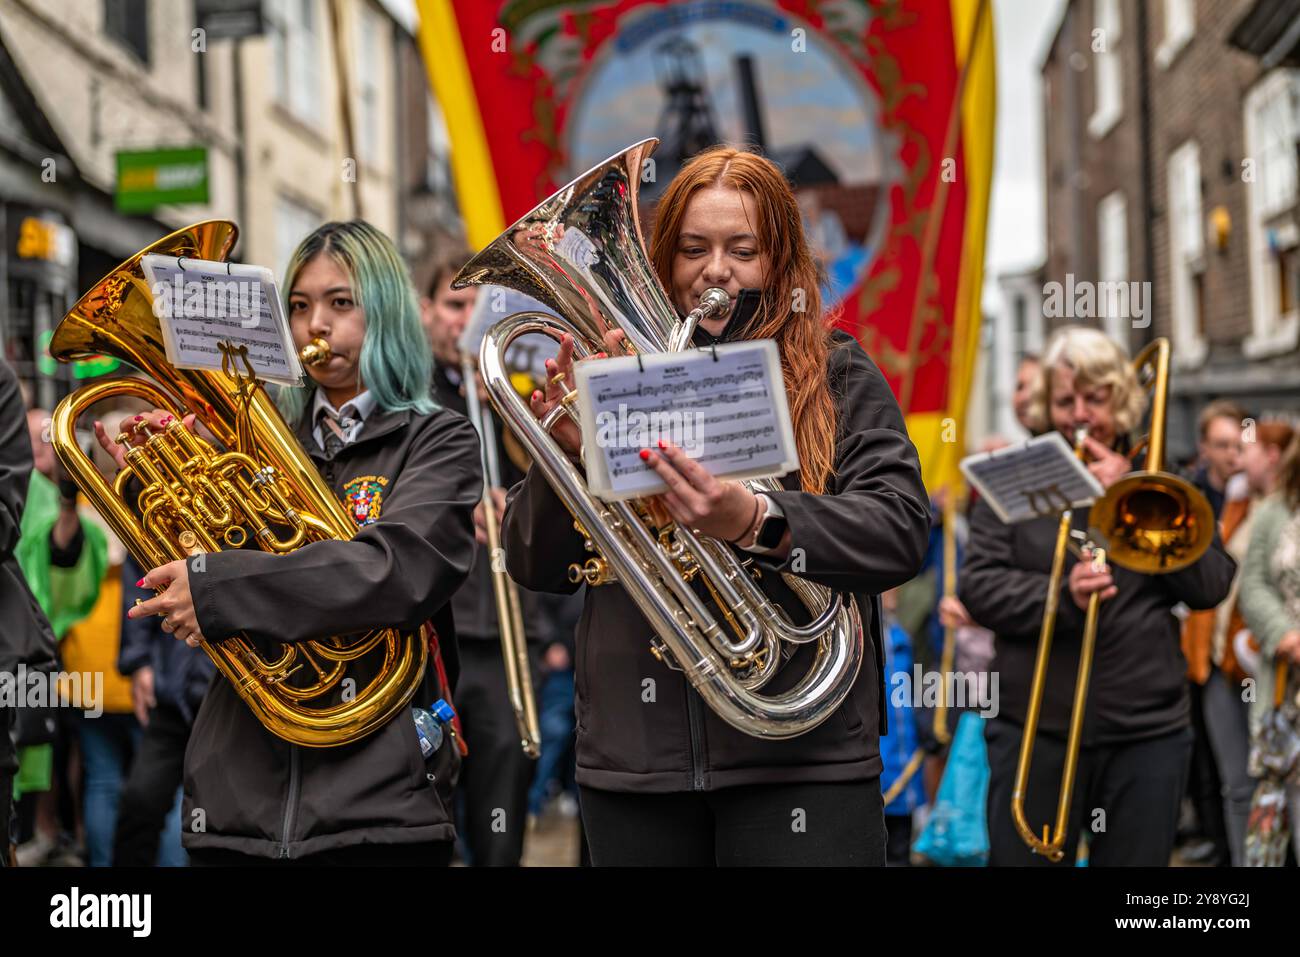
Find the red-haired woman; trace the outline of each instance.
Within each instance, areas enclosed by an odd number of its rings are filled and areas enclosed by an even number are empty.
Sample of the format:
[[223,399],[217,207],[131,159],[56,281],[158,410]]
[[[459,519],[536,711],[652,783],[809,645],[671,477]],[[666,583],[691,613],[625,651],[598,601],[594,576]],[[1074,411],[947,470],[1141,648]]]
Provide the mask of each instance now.
[[[883,864],[885,833],[880,788],[879,736],[884,692],[880,593],[913,578],[924,556],[931,517],[917,459],[897,404],[881,372],[853,338],[829,327],[795,197],[777,166],[756,154],[720,148],[696,156],[669,184],[659,203],[651,250],[653,264],[676,309],[685,315],[711,286],[725,289],[734,303],[728,316],[700,324],[695,344],[771,337],[779,350],[802,470],[783,479],[784,491],[756,495],[740,482],[719,480],[675,447],[649,452],[647,460],[672,490],[659,497],[675,520],[734,546],[765,569],[760,586],[797,621],[807,614],[773,571],[787,572],[856,598],[868,640],[859,676],[838,712],[806,735],[781,741],[747,736],[716,717],[682,677],[650,654],[651,627],[623,588],[613,585],[588,590],[577,638],[577,775],[585,824],[595,865]],[[535,467],[514,491],[503,522],[508,570],[525,588],[572,593],[565,568],[585,558],[583,542],[559,499]],[[532,410],[540,419],[568,389],[553,383],[532,399]],[[547,371],[571,373],[572,342],[566,340]],[[575,455],[580,441],[571,421],[554,434]],[[805,647],[786,668],[800,675]],[[782,690],[782,674],[768,690]]]

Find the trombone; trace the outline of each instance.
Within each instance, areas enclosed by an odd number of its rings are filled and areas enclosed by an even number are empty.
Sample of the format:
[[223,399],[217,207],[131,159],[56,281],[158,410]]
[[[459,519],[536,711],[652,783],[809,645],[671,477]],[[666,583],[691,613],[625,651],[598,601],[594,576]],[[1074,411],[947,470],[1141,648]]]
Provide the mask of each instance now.
[[[1093,549],[1094,569],[1102,570],[1107,559],[1121,567],[1144,574],[1168,574],[1194,564],[1212,544],[1215,524],[1212,509],[1203,495],[1187,481],[1162,470],[1163,464],[1170,353],[1169,340],[1161,337],[1144,348],[1133,363],[1139,379],[1152,394],[1150,432],[1130,454],[1130,458],[1147,448],[1145,468],[1130,473],[1110,487],[1089,511],[1089,528],[1105,540],[1108,547]],[[1067,547],[1077,548],[1071,540],[1072,509],[1061,514],[1011,805],[1015,827],[1031,850],[1055,862],[1063,859],[1096,637],[1101,593],[1091,594],[1087,610],[1056,817],[1052,828],[1045,824],[1040,838],[1027,821],[1024,805],[1057,613]],[[1075,455],[1082,457],[1087,428],[1076,431]]]
[[476,368],[470,356],[464,353],[461,366],[469,416],[479,431],[485,483],[482,497],[494,596],[506,675],[507,689],[522,749],[528,757],[536,759],[540,754],[541,738],[518,587],[505,571],[502,556],[498,518],[491,491],[501,484],[494,423],[490,412],[484,408],[478,396]]

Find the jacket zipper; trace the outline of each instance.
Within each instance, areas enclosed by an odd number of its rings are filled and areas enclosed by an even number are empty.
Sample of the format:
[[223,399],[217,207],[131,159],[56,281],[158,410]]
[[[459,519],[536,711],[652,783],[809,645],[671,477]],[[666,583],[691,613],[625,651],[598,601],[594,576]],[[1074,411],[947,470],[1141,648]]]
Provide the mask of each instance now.
[[684,692],[686,696],[690,734],[690,750],[692,781],[692,790],[703,791],[705,786],[700,752],[702,748],[702,728],[700,723],[701,719],[698,708],[698,703],[689,682],[684,682]]
[[283,834],[279,857],[286,860],[289,856],[289,840],[295,811],[300,795],[300,776],[299,751],[297,746],[290,744],[290,777],[282,824],[283,828]]

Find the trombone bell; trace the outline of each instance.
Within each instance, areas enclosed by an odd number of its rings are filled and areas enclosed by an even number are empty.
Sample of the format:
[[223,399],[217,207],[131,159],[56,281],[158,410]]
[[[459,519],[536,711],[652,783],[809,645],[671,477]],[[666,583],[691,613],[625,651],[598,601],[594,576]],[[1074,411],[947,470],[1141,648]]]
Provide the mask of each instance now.
[[1212,510],[1205,497],[1188,482],[1169,473],[1138,472],[1124,478],[1114,485],[1090,512],[1090,523],[1109,541],[1110,559],[1123,567],[1146,574],[1170,573],[1184,568],[1198,560],[1212,542],[1215,522]]

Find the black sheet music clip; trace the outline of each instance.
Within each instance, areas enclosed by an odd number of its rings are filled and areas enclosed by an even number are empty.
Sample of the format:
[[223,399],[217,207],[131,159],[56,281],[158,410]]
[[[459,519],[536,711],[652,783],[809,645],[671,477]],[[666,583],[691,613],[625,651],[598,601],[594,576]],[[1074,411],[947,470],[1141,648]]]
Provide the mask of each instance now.
[[[177,266],[183,273],[184,269],[183,262],[185,257],[177,256]],[[231,269],[231,263],[228,259],[224,264],[227,270],[227,276],[233,276]]]

